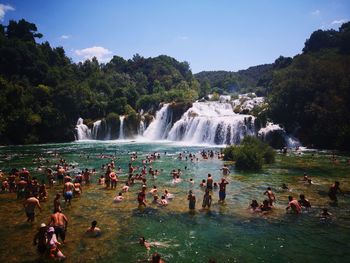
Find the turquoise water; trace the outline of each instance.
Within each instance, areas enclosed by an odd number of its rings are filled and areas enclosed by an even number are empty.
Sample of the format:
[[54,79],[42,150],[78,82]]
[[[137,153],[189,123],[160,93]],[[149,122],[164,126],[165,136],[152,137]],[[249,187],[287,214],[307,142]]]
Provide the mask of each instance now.
[[[300,155],[283,156],[279,155],[275,164],[264,168],[261,173],[244,173],[237,171],[230,165],[231,174],[226,178],[229,182],[225,205],[218,204],[218,192],[213,190],[213,204],[210,211],[201,211],[201,204],[204,193],[199,186],[200,181],[207,178],[207,174],[211,173],[215,181],[219,181],[222,176],[220,170],[224,163],[216,158],[194,162],[177,160],[178,152],[193,152],[199,157],[199,151],[212,148],[175,145],[168,143],[104,142],[80,142],[76,143],[5,147],[0,148],[0,168],[6,172],[13,168],[27,167],[35,177],[45,178],[42,172],[35,169],[40,164],[32,160],[41,155],[50,162],[43,162],[44,166],[52,167],[59,159],[52,154],[58,152],[60,156],[76,166],[75,171],[87,168],[96,168],[97,172],[90,186],[84,186],[82,197],[73,199],[71,208],[63,205],[63,213],[67,215],[69,222],[66,245],[61,248],[68,262],[135,262],[146,258],[155,251],[159,252],[166,262],[207,262],[211,257],[220,262],[345,262],[350,260],[349,244],[350,240],[350,206],[349,195],[339,196],[339,204],[335,206],[330,203],[327,196],[328,187],[336,180],[340,181],[343,189],[349,190],[350,167],[346,162],[348,156],[338,154],[339,164],[334,164],[330,159],[332,154],[325,152],[307,153]],[[140,210],[137,205],[136,196],[142,184],[136,183],[125,196],[125,200],[120,204],[113,203],[113,198],[121,187],[119,183],[116,190],[106,190],[96,183],[99,176],[104,173],[100,166],[109,160],[99,158],[100,153],[117,155],[116,165],[126,171],[130,152],[138,152],[139,159],[133,164],[141,167],[141,160],[147,153],[156,152],[161,153],[161,158],[152,164],[153,169],[162,170],[161,175],[154,180],[148,177],[148,191],[154,183],[161,193],[167,188],[175,197],[166,208],[152,205]],[[0,193],[1,214],[0,239],[0,262],[13,262],[34,261],[37,257],[35,248],[31,243],[37,228],[41,222],[48,222],[52,207],[52,201],[56,192],[61,190],[62,186],[57,185],[49,191],[49,200],[43,204],[43,212],[37,214],[36,222],[32,225],[27,223],[21,202],[16,200],[15,194]],[[271,186],[277,198],[277,202],[273,211],[268,214],[251,213],[248,207],[252,199],[257,199],[259,203],[265,198],[263,194],[267,186]],[[287,214],[285,210],[288,194],[297,198],[303,192],[314,207],[307,213],[300,215]],[[96,220],[103,233],[101,237],[94,239],[83,235],[92,220]],[[164,246],[152,247],[149,253],[137,243],[140,235],[152,242],[160,242]],[[195,213],[189,213],[188,208],[187,194],[190,189],[194,190],[197,200]],[[173,186],[170,171],[179,168],[183,171],[183,182]],[[320,221],[319,214],[322,207],[327,207],[334,217],[328,221]],[[305,171],[311,176],[315,184],[308,187],[299,181]],[[285,192],[280,189],[281,183],[285,183],[291,188],[291,192]],[[196,183],[193,187],[187,182],[192,177]],[[151,196],[147,196],[147,200],[151,203]]]

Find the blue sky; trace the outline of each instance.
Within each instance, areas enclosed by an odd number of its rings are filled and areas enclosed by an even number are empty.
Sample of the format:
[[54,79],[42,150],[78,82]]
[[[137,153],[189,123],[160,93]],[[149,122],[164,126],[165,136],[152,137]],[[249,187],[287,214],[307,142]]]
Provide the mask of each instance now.
[[94,55],[102,62],[108,61],[114,54],[128,59],[137,53],[145,57],[152,57],[164,54],[171,56],[180,61],[188,61],[194,73],[204,70],[227,70],[234,71],[256,65],[273,62],[278,56],[293,56],[301,52],[305,41],[314,30],[321,29],[338,28],[341,23],[350,19],[350,0],[245,0],[240,1],[218,0],[129,0],[114,1],[62,0],[58,1],[40,0],[24,1],[0,0],[0,23],[7,25],[9,19],[17,20],[23,18],[36,24],[39,32],[44,34],[44,41],[49,41],[52,46],[63,46],[68,56],[76,62],[81,61]]

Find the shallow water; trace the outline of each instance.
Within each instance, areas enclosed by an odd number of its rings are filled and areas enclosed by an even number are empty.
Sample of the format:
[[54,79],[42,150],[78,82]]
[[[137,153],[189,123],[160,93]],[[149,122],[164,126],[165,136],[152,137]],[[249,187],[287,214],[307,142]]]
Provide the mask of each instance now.
[[[35,177],[44,178],[42,172],[36,170],[38,164],[31,161],[40,154],[50,161],[46,166],[53,166],[59,159],[51,155],[56,151],[65,159],[76,166],[76,171],[87,168],[96,168],[97,172],[90,186],[84,186],[81,198],[72,199],[72,207],[66,207],[63,203],[63,212],[69,219],[66,245],[62,247],[62,251],[67,257],[67,262],[134,262],[147,258],[149,253],[137,243],[140,236],[145,236],[146,240],[160,242],[171,246],[152,247],[150,253],[158,251],[167,262],[207,262],[209,258],[215,258],[219,262],[345,262],[350,260],[349,244],[350,240],[350,206],[349,195],[339,196],[338,206],[331,205],[327,195],[328,187],[336,180],[340,180],[343,190],[349,190],[350,166],[345,162],[349,157],[342,155],[337,156],[340,164],[333,164],[330,160],[331,154],[324,152],[309,153],[286,156],[279,155],[275,164],[264,168],[261,173],[241,173],[230,166],[231,173],[227,178],[230,183],[227,187],[226,204],[218,205],[218,192],[213,190],[213,204],[210,211],[201,211],[200,208],[204,192],[199,186],[200,181],[207,178],[207,174],[211,173],[217,182],[221,177],[220,169],[224,163],[218,159],[200,160],[194,163],[176,158],[179,152],[188,151],[197,154],[203,148],[197,147],[178,146],[168,143],[99,142],[80,142],[76,143],[4,147],[0,148],[0,169],[7,171],[11,168],[27,167]],[[141,210],[137,208],[136,196],[142,184],[136,183],[125,196],[125,200],[118,204],[112,202],[117,190],[106,190],[97,184],[97,178],[102,174],[101,165],[109,161],[98,157],[99,153],[115,154],[120,158],[115,162],[126,172],[129,159],[128,152],[138,151],[139,160],[133,165],[141,166],[141,160],[148,152],[161,152],[161,159],[153,163],[153,168],[162,170],[162,174],[155,180],[148,178],[149,189],[153,184],[158,185],[158,191],[163,192],[166,188],[176,196],[166,208],[153,205]],[[37,214],[35,225],[28,224],[23,210],[22,202],[17,200],[14,194],[0,193],[0,219],[2,223],[0,227],[0,262],[31,262],[37,259],[36,249],[32,244],[33,237],[41,222],[48,223],[52,208],[52,201],[56,192],[61,190],[62,186],[57,185],[49,191],[49,200],[43,204],[43,212]],[[247,208],[253,198],[262,201],[267,186],[271,186],[277,198],[277,202],[273,211],[267,215],[253,214]],[[307,213],[298,216],[285,213],[288,195],[292,195],[297,198],[303,192],[314,207]],[[184,180],[195,179],[194,188],[186,180],[174,186],[171,182],[170,170],[182,168]],[[96,220],[103,233],[99,238],[89,238],[83,235],[92,220]],[[192,188],[197,198],[196,211],[193,215],[188,211],[187,191]],[[318,215],[322,207],[327,207],[333,215],[332,221],[320,221]],[[308,187],[299,181],[305,171],[311,176],[315,184]],[[286,183],[291,189],[290,193],[280,190],[281,183]],[[117,191],[122,187],[118,183]]]

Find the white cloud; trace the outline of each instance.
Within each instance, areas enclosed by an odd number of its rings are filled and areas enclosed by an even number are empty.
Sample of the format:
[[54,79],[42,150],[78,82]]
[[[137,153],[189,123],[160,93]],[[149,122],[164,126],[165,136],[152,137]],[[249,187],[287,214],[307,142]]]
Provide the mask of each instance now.
[[320,15],[321,11],[320,13],[320,9],[319,11],[318,9],[313,11],[312,10],[311,15],[316,16]]
[[335,20],[330,24],[335,25],[342,24],[348,21],[347,19],[341,19],[339,20]]
[[68,39],[72,37],[69,35],[61,35],[61,37],[59,38],[64,39]]
[[82,60],[93,59],[91,58],[95,57],[97,58],[99,62],[107,62],[111,59],[112,55],[111,57],[112,52],[109,50],[103,47],[97,46],[87,48],[74,51],[75,55],[76,55],[82,58]]
[[0,4],[0,21],[3,21],[4,17],[6,13],[6,12],[10,11],[14,11],[15,9],[10,5],[8,5]]

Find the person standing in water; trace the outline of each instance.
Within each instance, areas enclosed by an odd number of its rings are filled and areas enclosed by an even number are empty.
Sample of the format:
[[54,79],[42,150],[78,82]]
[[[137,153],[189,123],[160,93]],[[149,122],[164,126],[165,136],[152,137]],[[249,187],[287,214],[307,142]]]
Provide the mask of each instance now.
[[144,206],[148,205],[146,203],[146,195],[145,190],[146,192],[146,188],[147,187],[143,186],[141,191],[138,194],[137,201],[138,199],[139,206]]
[[47,227],[45,223],[42,223],[38,231],[34,237],[33,241],[33,245],[37,246],[37,250],[38,252],[41,256],[45,254],[47,246]]
[[187,199],[189,202],[189,209],[193,211],[195,209],[196,199],[195,195],[194,195],[192,190],[190,190],[188,195]]
[[54,207],[54,211],[61,211],[61,205],[60,201],[61,195],[60,193],[57,193],[55,198],[53,202]]
[[220,169],[222,172],[223,176],[227,176],[230,172],[230,171],[226,164]]
[[287,211],[290,207],[295,214],[300,214],[301,212],[301,207],[296,199],[295,199],[291,196],[289,196],[288,199],[289,199],[289,203],[287,207],[286,208]]
[[71,179],[67,179],[69,180],[64,184],[63,193],[66,204],[68,200],[68,204],[71,205],[71,200],[73,196],[73,193],[74,185],[71,181]]
[[27,199],[26,200],[23,205],[24,206],[27,218],[27,222],[33,222],[35,218],[35,208],[38,207],[41,212],[42,210],[39,200],[36,197],[32,196]]
[[50,221],[50,225],[54,228],[56,236],[61,238],[63,244],[64,242],[65,244],[66,230],[67,232],[68,221],[67,217],[62,213],[60,211],[56,210],[54,214],[51,215]]
[[220,189],[219,192],[219,202],[224,202],[226,195],[226,185],[229,184],[227,180],[224,178],[222,178],[221,182],[219,184]]
[[268,187],[266,191],[265,190],[264,195],[267,195],[269,201],[269,205],[272,206],[276,199],[274,194],[271,189],[271,187]]
[[207,207],[209,210],[211,205],[212,199],[212,197],[209,191],[209,189],[206,189],[205,193],[203,197],[203,199],[202,208],[205,209]]
[[336,203],[338,201],[337,197],[337,193],[339,192],[342,193],[341,189],[340,188],[340,184],[337,180],[329,189],[328,195],[331,200]]

